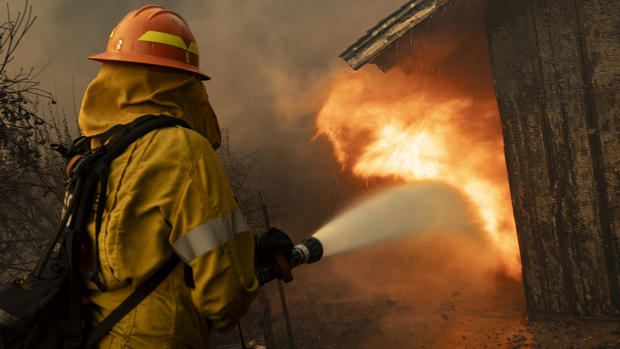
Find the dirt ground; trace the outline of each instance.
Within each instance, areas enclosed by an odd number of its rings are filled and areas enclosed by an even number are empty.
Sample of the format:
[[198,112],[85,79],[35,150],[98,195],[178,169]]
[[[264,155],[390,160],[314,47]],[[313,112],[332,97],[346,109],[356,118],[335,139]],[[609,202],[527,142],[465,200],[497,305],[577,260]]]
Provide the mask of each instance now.
[[436,294],[440,299],[439,304],[419,302],[414,298],[386,294],[371,296],[355,297],[348,294],[345,284],[326,284],[330,278],[320,279],[316,274],[298,273],[295,286],[286,287],[296,349],[320,348],[431,348],[435,349],[468,348],[620,348],[620,323],[584,323],[571,318],[564,321],[528,323],[523,300],[518,298],[522,286],[518,282],[477,294],[464,294],[457,291],[447,294]]
[[[310,349],[421,348],[428,349],[477,348],[620,348],[620,322],[613,323],[605,322],[588,323],[568,318],[561,321],[529,322],[526,315],[522,284],[497,267],[492,253],[460,241],[432,241],[422,242],[399,242],[371,248],[358,252],[329,257],[313,265],[302,266],[294,270],[295,281],[284,285],[296,349]],[[271,304],[273,334],[278,348],[289,348],[286,338],[286,329],[281,310],[277,287],[273,283],[264,288]],[[243,321],[243,330],[247,340],[261,335],[254,306],[254,320],[248,318]],[[239,343],[238,331],[227,335],[229,341]]]

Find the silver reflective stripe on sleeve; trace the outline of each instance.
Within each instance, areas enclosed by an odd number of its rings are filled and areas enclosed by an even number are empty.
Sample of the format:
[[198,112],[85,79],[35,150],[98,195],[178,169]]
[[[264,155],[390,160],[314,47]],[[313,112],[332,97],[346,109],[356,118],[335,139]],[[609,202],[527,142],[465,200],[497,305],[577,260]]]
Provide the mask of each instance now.
[[220,245],[233,239],[235,234],[249,230],[248,226],[240,210],[236,209],[229,213],[204,223],[188,232],[171,245],[177,255],[187,263],[199,256]]

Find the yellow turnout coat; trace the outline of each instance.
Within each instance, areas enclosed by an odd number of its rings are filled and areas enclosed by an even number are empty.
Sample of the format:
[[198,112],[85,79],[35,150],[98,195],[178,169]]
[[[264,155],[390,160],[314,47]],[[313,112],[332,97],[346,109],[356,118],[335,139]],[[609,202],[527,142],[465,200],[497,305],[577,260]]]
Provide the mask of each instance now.
[[[98,239],[99,277],[108,289],[103,293],[93,282],[85,281],[88,297],[89,321],[95,326],[175,253],[191,267],[195,288],[186,286],[183,262],[141,303],[116,325],[110,333],[98,343],[98,348],[209,348],[210,328],[223,329],[231,328],[246,311],[258,288],[258,283],[254,275],[254,240],[240,211],[213,147],[220,143],[220,134],[216,117],[209,104],[203,83],[193,74],[137,64],[110,62],[104,63],[98,75],[87,88],[79,115],[79,124],[84,136],[96,136],[118,124],[126,124],[144,114],[163,114],[184,119],[193,128],[172,127],[155,130],[139,139],[112,162],[106,190],[107,197],[101,230]],[[89,224],[90,249],[94,249],[95,226],[94,221]],[[92,146],[98,146],[98,138],[94,137]],[[83,265],[85,271],[93,265]]]

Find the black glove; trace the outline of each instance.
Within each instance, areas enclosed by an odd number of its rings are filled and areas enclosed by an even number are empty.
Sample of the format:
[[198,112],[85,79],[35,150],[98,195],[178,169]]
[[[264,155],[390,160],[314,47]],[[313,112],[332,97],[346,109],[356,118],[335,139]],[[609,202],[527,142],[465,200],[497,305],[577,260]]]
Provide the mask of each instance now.
[[285,233],[276,228],[272,227],[266,232],[259,236],[256,243],[256,266],[268,266],[277,264],[275,257],[276,254],[283,254],[288,259],[292,252],[293,246],[294,246],[289,236]]

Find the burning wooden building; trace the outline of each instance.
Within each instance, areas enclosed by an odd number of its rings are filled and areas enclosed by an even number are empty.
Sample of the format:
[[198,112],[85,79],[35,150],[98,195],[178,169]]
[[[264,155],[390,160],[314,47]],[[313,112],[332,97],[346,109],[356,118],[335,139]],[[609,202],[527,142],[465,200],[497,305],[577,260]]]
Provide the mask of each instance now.
[[[620,88],[620,7],[612,0],[591,1],[519,0],[493,1],[453,0],[413,0],[379,23],[340,56],[355,70],[370,62],[388,74],[396,70],[389,78],[397,87],[381,81],[380,73],[366,73],[340,83],[343,91],[371,98],[373,94],[384,94],[382,108],[369,104],[366,111],[381,121],[381,130],[374,123],[360,133],[382,132],[384,143],[367,144],[368,153],[385,151],[381,163],[362,161],[367,153],[357,153],[352,160],[346,149],[351,140],[351,131],[321,125],[321,114],[318,119],[320,131],[333,138],[337,157],[342,162],[357,160],[350,165],[354,172],[368,175],[387,175],[378,171],[391,161],[392,168],[406,167],[405,171],[388,173],[394,176],[409,176],[413,179],[435,179],[439,172],[454,186],[461,186],[474,203],[485,201],[497,209],[481,213],[485,227],[503,249],[519,251],[529,317],[536,318],[569,314],[577,317],[616,320],[620,317],[620,175],[620,105],[617,101]],[[395,120],[391,115],[399,112],[389,108],[396,101],[441,123],[441,127],[404,120]],[[403,102],[400,96],[389,97],[392,92],[407,87],[415,98]],[[415,159],[399,156],[399,148],[404,146],[421,157]],[[397,130],[416,130],[416,138],[406,139]],[[363,79],[368,84],[385,84],[368,93],[368,86],[356,84]],[[435,168],[424,161],[424,156],[439,159]],[[454,148],[450,159],[441,155],[445,147]],[[510,232],[516,229],[518,244],[510,241]],[[338,109],[342,106],[328,103],[323,109]],[[432,141],[440,134],[444,142]],[[475,171],[486,173],[479,180]],[[499,197],[509,190],[503,203]],[[454,119],[453,113],[467,116]],[[463,160],[476,157],[476,162]]]

